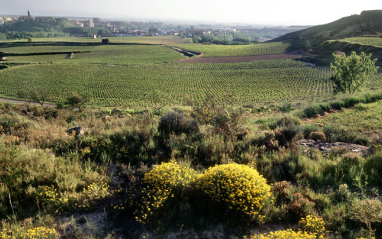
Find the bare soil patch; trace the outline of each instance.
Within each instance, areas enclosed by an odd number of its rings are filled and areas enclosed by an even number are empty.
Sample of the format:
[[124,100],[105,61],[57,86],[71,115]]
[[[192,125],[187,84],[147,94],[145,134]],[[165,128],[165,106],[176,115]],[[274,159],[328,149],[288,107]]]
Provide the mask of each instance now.
[[194,58],[190,58],[181,60],[179,62],[201,63],[233,63],[248,62],[252,61],[269,60],[290,59],[296,59],[309,56],[309,55],[304,53],[298,52],[293,52],[289,53],[274,54],[264,55],[251,56],[233,57],[201,57],[205,55],[204,53]]

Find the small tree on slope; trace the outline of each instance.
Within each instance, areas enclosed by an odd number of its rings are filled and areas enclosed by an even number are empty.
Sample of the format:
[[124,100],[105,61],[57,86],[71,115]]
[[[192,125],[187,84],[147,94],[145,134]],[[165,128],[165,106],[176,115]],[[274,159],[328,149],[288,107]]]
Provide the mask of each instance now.
[[374,65],[377,59],[371,60],[372,53],[367,56],[363,51],[359,56],[354,51],[348,56],[344,54],[340,55],[333,54],[335,60],[333,65],[331,62],[330,68],[334,71],[334,75],[331,78],[334,84],[334,93],[347,93],[352,94],[356,91],[363,85],[367,83],[369,79],[369,76],[377,72],[378,68]]

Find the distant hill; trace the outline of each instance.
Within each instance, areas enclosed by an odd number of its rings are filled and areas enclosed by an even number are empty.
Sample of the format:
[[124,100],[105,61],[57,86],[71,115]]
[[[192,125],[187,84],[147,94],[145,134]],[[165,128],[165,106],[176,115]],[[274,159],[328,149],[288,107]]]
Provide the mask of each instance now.
[[354,15],[342,18],[334,22],[322,25],[316,26],[306,29],[286,34],[271,41],[288,41],[297,40],[301,43],[306,47],[313,47],[318,45],[328,40],[347,38],[351,37],[366,36],[382,36],[382,10],[373,10],[371,11],[364,11],[359,15]]

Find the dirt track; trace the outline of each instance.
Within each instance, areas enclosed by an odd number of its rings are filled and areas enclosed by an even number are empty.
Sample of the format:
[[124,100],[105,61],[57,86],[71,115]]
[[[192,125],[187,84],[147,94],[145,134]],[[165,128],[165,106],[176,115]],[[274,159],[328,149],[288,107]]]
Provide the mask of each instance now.
[[[28,102],[20,100],[16,100],[4,98],[0,98],[1,103],[2,102],[16,104],[23,104],[28,103]],[[56,105],[54,104],[44,103],[44,107],[56,107]],[[28,104],[33,105],[35,105],[42,106],[38,103],[36,103],[32,102]]]
[[289,59],[295,59],[309,56],[308,54],[300,53],[296,53],[291,53],[274,54],[264,55],[253,56],[233,57],[202,57],[190,58],[178,61],[180,62],[201,63],[229,63],[248,62],[253,61],[268,60]]

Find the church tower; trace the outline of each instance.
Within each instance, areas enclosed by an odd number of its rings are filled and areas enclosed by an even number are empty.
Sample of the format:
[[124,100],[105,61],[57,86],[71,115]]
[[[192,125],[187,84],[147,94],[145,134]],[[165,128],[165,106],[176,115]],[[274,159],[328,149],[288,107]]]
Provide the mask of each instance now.
[[28,14],[27,18],[28,20],[32,20],[32,18],[29,10],[28,9]]

